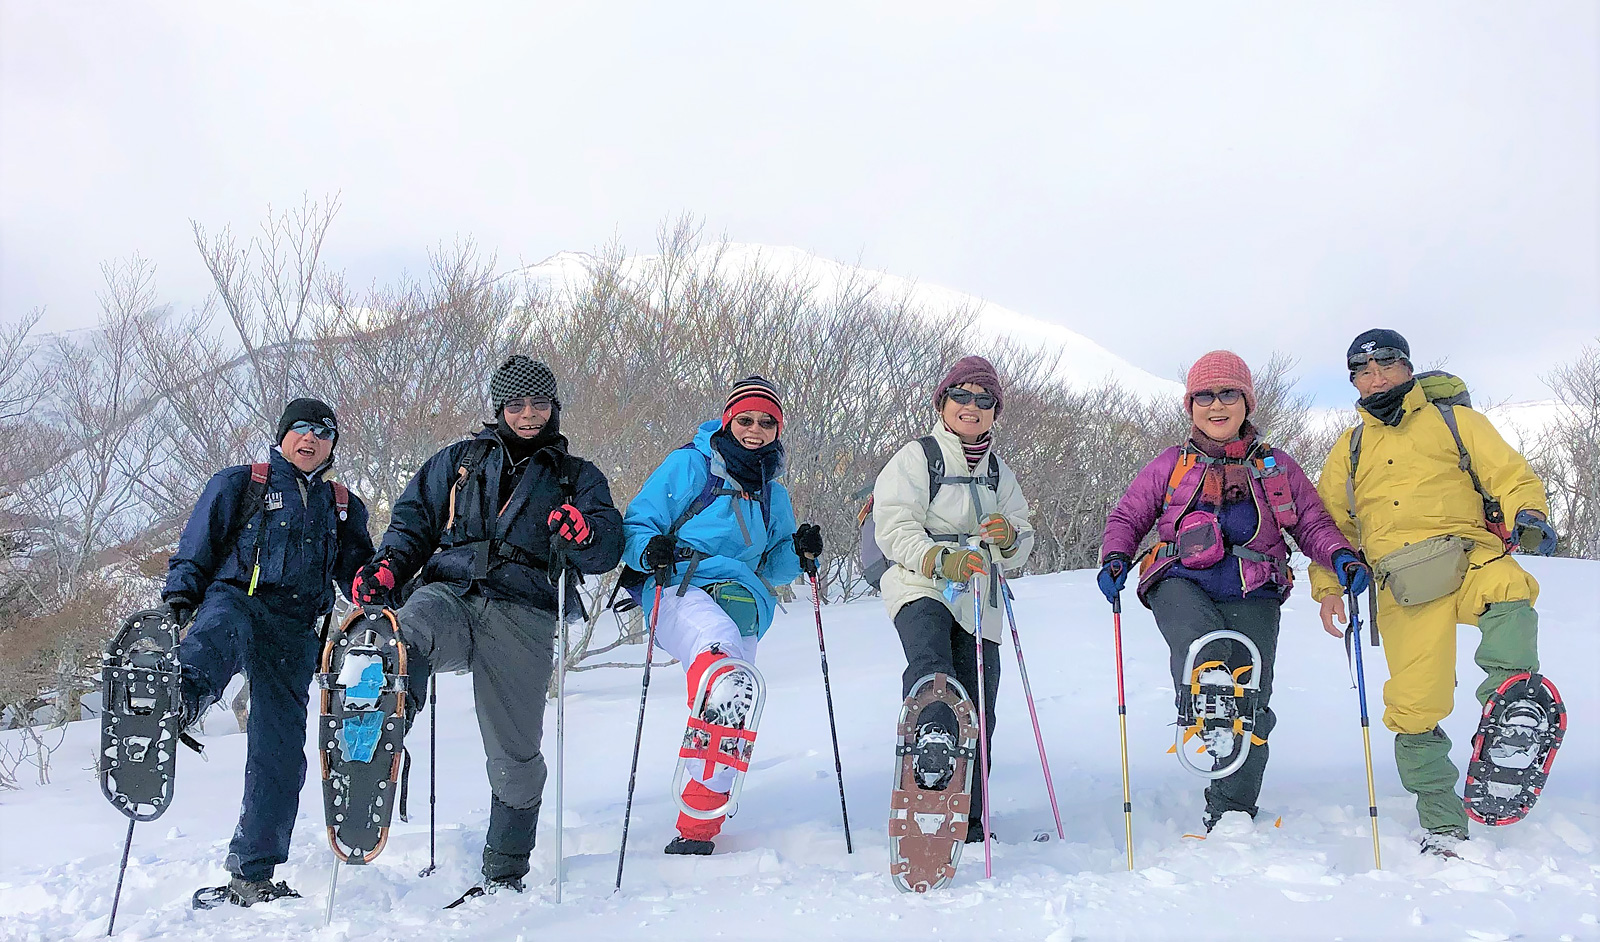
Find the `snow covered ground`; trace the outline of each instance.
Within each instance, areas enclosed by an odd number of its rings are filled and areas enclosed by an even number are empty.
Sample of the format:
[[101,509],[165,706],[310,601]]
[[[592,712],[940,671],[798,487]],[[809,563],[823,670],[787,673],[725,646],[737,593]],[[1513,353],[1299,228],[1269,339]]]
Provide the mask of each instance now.
[[[1137,870],[1126,872],[1110,616],[1087,571],[1018,580],[1018,614],[1068,839],[1033,842],[1053,825],[1009,643],[995,746],[994,878],[984,879],[981,846],[970,847],[954,886],[922,898],[899,894],[887,879],[885,818],[902,656],[878,600],[824,609],[856,851],[845,854],[809,603],[789,607],[760,650],[771,693],[743,803],[711,858],[665,858],[674,818],[668,787],[684,714],[682,673],[677,667],[654,673],[624,891],[612,894],[639,674],[610,669],[574,675],[568,688],[567,899],[552,903],[551,815],[542,825],[529,894],[486,898],[449,913],[440,908],[474,881],[489,802],[467,676],[441,680],[439,871],[427,880],[427,716],[416,727],[411,824],[399,824],[374,867],[342,870],[333,925],[321,928],[331,864],[316,781],[307,781],[290,862],[278,871],[306,899],[196,913],[187,904],[195,887],[224,881],[221,859],[237,813],[245,741],[225,714],[211,716],[207,764],[184,752],[175,807],[160,821],[137,828],[118,924],[122,939],[653,939],[1264,939],[1543,940],[1600,938],[1600,728],[1595,719],[1600,700],[1600,562],[1533,560],[1527,563],[1543,584],[1541,646],[1546,669],[1566,695],[1572,723],[1545,796],[1527,821],[1504,829],[1477,828],[1464,860],[1448,862],[1416,854],[1414,812],[1394,773],[1390,736],[1376,721],[1385,669],[1380,652],[1366,649],[1385,870],[1373,870],[1357,707],[1340,644],[1322,633],[1303,590],[1285,609],[1275,705],[1280,717],[1258,822],[1202,841],[1182,837],[1199,826],[1202,784],[1167,754],[1172,710],[1164,647],[1146,611],[1134,605],[1124,624]],[[0,937],[9,940],[93,938],[104,934],[126,821],[103,800],[89,771],[97,724],[75,723],[57,757],[54,783],[0,794]],[[1457,710],[1445,725],[1463,762],[1475,720],[1474,628],[1461,629]]]

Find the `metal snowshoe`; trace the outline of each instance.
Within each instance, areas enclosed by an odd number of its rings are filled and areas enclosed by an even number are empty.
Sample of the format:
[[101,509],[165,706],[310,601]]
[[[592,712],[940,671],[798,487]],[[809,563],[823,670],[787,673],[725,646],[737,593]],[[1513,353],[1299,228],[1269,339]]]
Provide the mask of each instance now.
[[354,610],[330,637],[323,651],[318,682],[322,694],[319,739],[326,824],[330,844],[338,860],[354,865],[371,863],[384,848],[396,800],[402,763],[406,710],[406,653],[393,611],[370,608]]
[[[753,664],[738,658],[726,657],[715,661],[700,677],[680,750],[672,788],[676,803],[681,813],[698,820],[711,820],[736,814],[743,781],[748,769],[766,694],[765,680]],[[706,762],[704,778],[708,779],[718,765],[733,768],[735,775],[725,801],[711,809],[694,809],[682,798],[690,773],[690,764],[696,761]]]
[[[1180,720],[1171,752],[1175,753],[1184,767],[1200,777],[1213,780],[1230,776],[1245,763],[1252,745],[1261,745],[1266,742],[1253,734],[1256,720],[1261,658],[1258,648],[1248,637],[1236,631],[1220,630],[1205,634],[1190,644],[1185,662],[1184,675],[1190,678],[1188,694],[1180,699]],[[1249,654],[1250,663],[1230,670],[1224,660],[1210,660],[1197,664],[1202,649],[1216,641],[1233,641],[1243,646]],[[1210,756],[1209,768],[1203,768],[1191,758],[1187,743],[1198,736],[1202,743],[1195,753]]]
[[1463,790],[1465,810],[1475,820],[1494,827],[1521,821],[1531,810],[1542,790],[1566,729],[1567,713],[1558,691],[1549,679],[1535,673],[1523,672],[1506,679],[1489,697],[1484,706]]
[[[943,887],[954,878],[970,826],[971,788],[978,757],[978,729],[974,708],[961,684],[947,675],[935,672],[918,680],[902,705],[896,749],[900,762],[889,817],[890,875],[900,891],[922,893]],[[940,724],[922,722],[924,710],[934,703],[945,703],[955,716],[957,731],[952,734]]]
[[181,670],[177,653],[177,626],[163,610],[144,610],[131,615],[108,644],[102,663],[102,705],[99,774],[102,792],[115,808],[134,821],[153,821],[166,811],[173,799],[177,744],[182,733]]

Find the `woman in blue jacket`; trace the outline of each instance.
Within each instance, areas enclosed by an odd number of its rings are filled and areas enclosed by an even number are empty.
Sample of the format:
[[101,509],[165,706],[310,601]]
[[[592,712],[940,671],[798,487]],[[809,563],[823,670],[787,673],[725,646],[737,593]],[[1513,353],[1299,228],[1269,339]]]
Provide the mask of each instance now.
[[[771,625],[776,604],[774,585],[791,582],[805,569],[810,572],[822,550],[820,530],[815,524],[797,528],[788,492],[777,480],[784,468],[781,401],[774,386],[757,375],[738,382],[728,398],[722,418],[702,424],[692,443],[672,452],[644,484],[624,515],[625,563],[651,575],[643,592],[653,599],[657,572],[671,570],[661,596],[655,631],[655,642],[686,667],[690,705],[706,671],[714,672],[701,713],[721,725],[741,726],[753,699],[748,676],[739,670],[715,670],[715,662],[732,656],[753,663],[758,640]],[[732,768],[717,764],[708,776],[703,762],[696,761],[682,796],[687,805],[706,812],[723,806],[735,777]],[[724,817],[702,820],[680,813],[677,825],[680,835],[665,848],[668,854],[710,854]]]

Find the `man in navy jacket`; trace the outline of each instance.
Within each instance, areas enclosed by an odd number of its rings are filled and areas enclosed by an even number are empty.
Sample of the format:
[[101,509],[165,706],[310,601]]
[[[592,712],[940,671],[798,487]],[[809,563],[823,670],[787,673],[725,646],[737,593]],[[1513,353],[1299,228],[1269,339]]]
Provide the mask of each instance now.
[[310,683],[319,652],[319,620],[333,608],[335,582],[342,587],[373,554],[366,507],[351,493],[342,515],[334,484],[325,479],[337,439],[337,420],[331,408],[316,399],[302,398],[289,403],[277,426],[277,448],[270,454],[265,482],[252,487],[252,465],[227,468],[210,478],[171,558],[163,598],[179,625],[194,617],[178,650],[183,669],[183,722],[186,727],[221,697],[230,680],[241,671],[250,679],[252,704],[247,725],[247,753],[242,810],[225,862],[233,876],[226,898],[241,906],[297,894],[283,882],[271,883],[275,866],[285,862],[306,770],[305,745]]
[[[357,574],[351,596],[363,604],[388,602],[397,587],[416,575],[419,585],[396,613],[408,654],[410,695],[421,698],[430,671],[472,670],[476,714],[484,742],[492,800],[482,864],[483,883],[468,893],[524,888],[547,771],[540,747],[547,685],[552,671],[560,568],[551,557],[554,538],[565,566],[590,575],[608,572],[619,563],[623,545],[621,515],[614,507],[606,478],[593,463],[570,455],[559,422],[561,409],[555,377],[545,364],[518,354],[498,367],[489,385],[497,419],[471,438],[449,445],[427,460],[397,502],[377,557]],[[576,578],[567,580],[566,612],[581,612]]]

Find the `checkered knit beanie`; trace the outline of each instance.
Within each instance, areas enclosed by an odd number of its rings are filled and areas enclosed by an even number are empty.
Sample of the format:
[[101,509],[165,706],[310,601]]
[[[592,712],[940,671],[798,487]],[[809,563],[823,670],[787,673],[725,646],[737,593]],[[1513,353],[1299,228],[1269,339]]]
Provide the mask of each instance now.
[[725,429],[735,416],[746,411],[756,411],[768,413],[778,421],[778,429],[781,435],[783,419],[781,399],[775,386],[758,375],[752,375],[737,382],[728,396],[722,418]]
[[497,416],[501,413],[507,401],[527,397],[548,397],[559,405],[556,377],[545,363],[520,354],[509,357],[494,373],[490,385],[490,396]]

